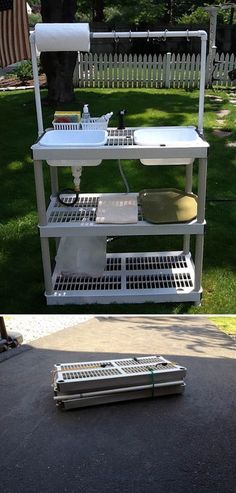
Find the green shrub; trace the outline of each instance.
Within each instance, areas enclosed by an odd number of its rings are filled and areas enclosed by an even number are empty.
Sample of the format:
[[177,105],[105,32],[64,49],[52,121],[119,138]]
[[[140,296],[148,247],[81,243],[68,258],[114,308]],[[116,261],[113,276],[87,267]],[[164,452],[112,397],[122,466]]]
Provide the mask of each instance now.
[[[24,83],[29,80],[33,79],[33,76],[32,63],[30,60],[26,60],[24,61],[23,61],[19,64],[14,73],[21,82]],[[42,72],[40,61],[38,61],[38,66],[39,74],[43,73]]]
[[33,78],[32,66],[32,62],[28,60],[20,63],[18,67],[16,69],[15,73],[22,83],[23,83]]
[[42,18],[40,13],[33,13],[29,15],[28,16],[29,26],[34,28],[35,24],[42,22]]

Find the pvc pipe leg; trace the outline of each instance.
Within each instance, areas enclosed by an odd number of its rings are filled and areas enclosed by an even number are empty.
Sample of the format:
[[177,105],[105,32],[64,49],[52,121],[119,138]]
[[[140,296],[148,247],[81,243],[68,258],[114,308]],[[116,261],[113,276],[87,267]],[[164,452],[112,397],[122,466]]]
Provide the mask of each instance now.
[[190,251],[190,235],[184,235],[183,248],[183,250],[184,254],[188,254]]
[[47,238],[42,238],[40,239],[41,243],[42,258],[43,266],[44,278],[45,288],[45,292],[48,296],[49,295],[53,293],[52,275],[51,266],[50,254],[49,243],[49,239]]
[[58,177],[58,171],[57,167],[54,167],[50,166],[50,170],[51,186],[51,190],[52,196],[56,196],[59,190]]
[[207,160],[206,158],[203,158],[199,159],[199,163],[198,184],[198,207],[197,218],[198,222],[203,222],[205,218],[205,211],[206,191],[207,171]]
[[[185,166],[185,192],[187,193],[191,193],[192,191],[193,170],[193,169],[193,163],[190,164]],[[183,247],[183,251],[186,255],[187,254],[190,252],[190,235],[186,235],[184,236]]]
[[196,291],[200,291],[201,287],[202,274],[203,258],[204,235],[197,235],[196,238],[195,257],[195,289]]
[[34,167],[35,183],[37,184],[36,189],[36,197],[38,213],[39,222],[39,226],[46,225],[47,221],[46,216],[46,206],[45,195],[44,186],[43,171],[42,162],[41,160],[38,160],[34,161]]
[[192,164],[186,165],[185,182],[185,191],[186,193],[190,193],[192,192],[192,188],[193,170],[193,163],[190,163]]

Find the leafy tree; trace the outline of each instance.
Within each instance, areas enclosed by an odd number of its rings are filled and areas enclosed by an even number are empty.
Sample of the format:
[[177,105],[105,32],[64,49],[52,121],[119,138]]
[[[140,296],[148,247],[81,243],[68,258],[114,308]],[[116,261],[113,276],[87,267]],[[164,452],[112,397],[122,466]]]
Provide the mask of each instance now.
[[209,21],[209,14],[202,8],[204,7],[198,7],[197,9],[190,13],[183,14],[177,21],[178,24],[190,25],[206,25]]
[[28,0],[28,2],[27,2],[31,8],[33,13],[39,13],[40,11],[41,6],[40,5],[40,1],[38,0]]
[[164,2],[155,0],[127,0],[121,1],[117,1],[114,6],[113,2],[108,3],[104,10],[105,14],[106,20],[111,23],[118,23],[125,20],[126,23],[131,24],[138,26],[140,24],[151,24],[161,19],[165,11],[165,6]]
[[76,19],[77,21],[86,22],[101,22],[106,21],[104,10],[107,0],[79,0],[77,3],[77,8]]
[[[192,0],[116,0],[115,2],[112,0],[41,0],[41,13],[43,22],[105,22],[110,24],[111,28],[125,21],[126,25],[135,26],[139,29],[146,29],[157,23],[167,26],[170,24],[186,24],[190,26],[195,24],[202,25],[209,22],[209,14],[202,8],[205,5],[204,0],[195,0],[193,5]],[[54,104],[72,101],[74,97],[73,84],[73,73],[77,56],[77,52],[62,52],[54,53],[50,52],[41,54],[42,67],[47,76],[48,90],[48,101]],[[233,10],[219,10],[218,15],[218,22],[232,22],[233,16]],[[215,4],[220,5],[226,0],[209,0],[208,5]],[[30,5],[36,9],[39,4],[39,0],[30,0]]]
[[[197,8],[196,4],[191,6],[188,10],[187,8],[186,11],[176,19],[178,24],[187,24],[192,25],[207,24],[209,21],[209,13],[205,11],[203,7],[214,5],[216,6],[225,5],[227,4],[227,1],[221,0],[216,0],[206,3],[201,1],[197,2],[200,4]],[[217,15],[217,19],[219,24],[232,24],[235,18],[234,13],[234,8],[224,9],[219,9]]]

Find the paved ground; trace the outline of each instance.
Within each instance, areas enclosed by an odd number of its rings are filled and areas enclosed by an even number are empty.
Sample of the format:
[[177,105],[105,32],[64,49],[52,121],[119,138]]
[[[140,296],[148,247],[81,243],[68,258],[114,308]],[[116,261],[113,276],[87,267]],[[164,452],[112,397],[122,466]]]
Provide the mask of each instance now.
[[37,315],[9,315],[4,317],[6,328],[8,332],[13,331],[19,332],[23,337],[23,344],[31,342],[39,338],[49,335],[58,331],[74,325],[82,323],[94,317],[91,316],[81,315],[45,315],[41,316]]
[[[1,403],[0,409],[1,429],[0,435],[1,489],[3,493],[73,492],[192,493],[236,493],[236,409],[235,344],[230,338],[219,331],[205,317],[144,317],[96,317],[86,322],[39,339],[7,360],[0,362],[0,381]],[[50,373],[54,363],[147,354],[162,354],[187,367],[186,390],[185,395],[143,400],[64,412],[58,411],[52,399],[52,389],[50,385]]]

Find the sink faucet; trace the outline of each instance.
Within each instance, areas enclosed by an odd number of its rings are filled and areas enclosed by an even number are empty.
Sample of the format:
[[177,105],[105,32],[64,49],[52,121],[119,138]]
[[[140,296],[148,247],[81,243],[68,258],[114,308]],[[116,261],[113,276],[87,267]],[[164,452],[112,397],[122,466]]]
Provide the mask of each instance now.
[[116,128],[120,129],[124,129],[125,128],[124,119],[124,115],[127,114],[127,110],[123,109],[118,112],[118,127]]

